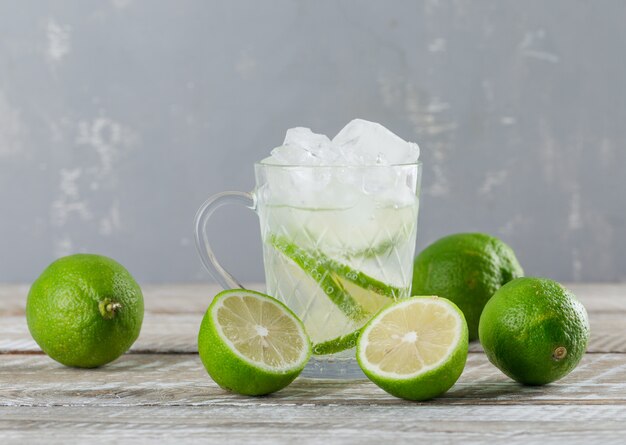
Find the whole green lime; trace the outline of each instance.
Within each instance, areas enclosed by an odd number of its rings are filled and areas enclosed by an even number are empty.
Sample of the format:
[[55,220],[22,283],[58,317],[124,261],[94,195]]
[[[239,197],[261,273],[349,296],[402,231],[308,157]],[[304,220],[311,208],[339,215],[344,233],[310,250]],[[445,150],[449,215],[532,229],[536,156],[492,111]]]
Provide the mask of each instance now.
[[571,292],[555,281],[539,278],[518,278],[504,286],[494,294],[485,307],[481,317],[479,330],[481,343],[490,361],[508,376],[521,383],[531,385],[542,385],[558,380],[572,371],[578,364],[585,352],[590,333],[587,313],[584,307]]
[[442,238],[425,248],[415,259],[411,295],[435,295],[450,300],[460,308],[464,315],[468,325],[470,341],[478,338],[478,324],[483,307],[495,292],[503,285],[513,279],[524,275],[512,249],[498,238],[483,233],[459,233]]
[[142,324],[144,307],[141,289],[127,270],[117,262],[104,256],[88,254],[77,254],[58,259],[48,266],[31,287],[26,304],[27,323],[31,334],[43,351],[56,361],[68,366],[87,368],[97,367],[113,361],[127,351],[137,338]]

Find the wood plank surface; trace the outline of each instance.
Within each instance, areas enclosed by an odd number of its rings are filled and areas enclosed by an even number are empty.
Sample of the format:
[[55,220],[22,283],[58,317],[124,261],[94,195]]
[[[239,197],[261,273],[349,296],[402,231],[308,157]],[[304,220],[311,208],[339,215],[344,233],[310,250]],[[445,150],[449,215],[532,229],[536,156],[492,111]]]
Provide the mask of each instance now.
[[441,398],[421,403],[404,401],[390,396],[368,381],[341,381],[298,379],[284,390],[262,398],[240,396],[220,389],[207,377],[196,354],[130,354],[103,368],[92,370],[68,369],[39,354],[5,355],[0,358],[0,399],[0,437],[3,443],[65,443],[76,441],[95,443],[119,443],[123,441],[137,441],[227,443],[359,443],[387,443],[391,438],[398,443],[415,443],[420,440],[442,443],[534,443],[620,443],[626,432],[626,354],[588,354],[578,368],[562,381],[543,387],[524,387],[513,382],[488,363],[483,353],[471,353],[465,371],[455,386]]
[[623,444],[626,409],[622,406],[507,406],[373,405],[353,407],[345,406],[277,406],[260,404],[252,410],[231,406],[180,406],[175,408],[158,406],[124,407],[52,407],[0,408],[0,436],[4,443],[35,444],[109,443],[224,444],[366,444],[464,444],[543,444]]
[[[196,339],[202,317],[212,298],[220,289],[214,285],[170,285],[166,286],[148,286],[144,287],[145,307],[145,316],[141,334],[131,351],[141,353],[186,353],[197,352]],[[591,327],[591,337],[588,349],[590,353],[603,352],[626,352],[626,285],[584,285],[578,284],[568,286],[581,300],[589,312]],[[38,347],[29,334],[24,315],[28,286],[0,286],[0,354],[21,351],[39,351]],[[476,341],[470,345],[470,351],[481,351],[480,345]],[[256,283],[249,288],[262,290],[263,286]]]
[[[43,355],[7,354],[0,357],[0,382],[7,382],[0,387],[0,406],[151,406],[155,405],[166,406],[231,405],[243,407],[253,407],[259,404],[284,405],[345,405],[356,406],[376,404],[410,406],[416,403],[401,400],[389,395],[367,380],[319,380],[300,378],[283,390],[262,398],[240,396],[223,390],[213,383],[204,370],[197,354],[129,354],[104,367],[90,370],[69,368],[60,365]],[[626,405],[626,354],[587,354],[575,371],[560,381],[546,386],[523,386],[514,382],[489,363],[484,353],[470,353],[465,371],[455,386],[441,397],[426,404],[464,405],[603,404]]]
[[490,364],[477,343],[472,345],[465,371],[455,386],[442,397],[423,403],[408,402],[390,396],[367,380],[337,381],[300,378],[283,390],[265,397],[245,397],[222,390],[209,379],[196,353],[196,336],[201,318],[217,288],[210,285],[144,286],[146,312],[142,332],[131,353],[100,369],[84,370],[63,367],[42,354],[30,336],[23,316],[28,286],[0,286],[0,444],[124,443],[300,443],[418,443],[423,440],[438,443],[489,444],[624,443],[626,420],[626,285],[569,285],[588,309],[592,330],[589,351],[580,364],[568,377],[544,387],[526,387],[515,383]]
[[[164,314],[146,313],[140,336],[130,350],[135,353],[190,353],[197,352],[197,335],[203,314],[184,313],[180,314]],[[588,353],[626,352],[626,314],[618,313],[596,313],[590,318],[591,330],[591,336],[588,348]],[[0,354],[23,351],[36,352],[40,350],[30,335],[23,315],[0,318]],[[470,343],[470,352],[482,351],[480,344],[477,341]]]
[[[214,284],[171,284],[169,285],[148,285],[142,286],[143,293],[146,303],[145,307],[146,313],[203,313],[213,297],[221,288]],[[616,312],[626,313],[626,284],[609,284],[603,283],[597,284],[573,283],[564,285],[573,292],[584,304],[589,312]],[[0,300],[2,304],[0,308],[0,317],[7,315],[19,315],[23,314],[29,286],[25,285],[0,284]],[[249,289],[263,291],[265,285],[258,283],[248,285]]]

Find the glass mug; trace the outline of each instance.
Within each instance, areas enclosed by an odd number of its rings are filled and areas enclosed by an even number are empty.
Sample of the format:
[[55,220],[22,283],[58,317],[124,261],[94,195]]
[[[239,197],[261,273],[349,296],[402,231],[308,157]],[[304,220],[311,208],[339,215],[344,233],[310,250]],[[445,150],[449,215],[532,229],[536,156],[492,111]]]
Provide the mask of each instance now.
[[195,221],[195,240],[203,265],[224,289],[244,287],[219,264],[208,242],[207,227],[211,214],[223,204],[240,203],[256,212],[260,220],[267,294],[283,302],[302,320],[313,345],[313,356],[302,375],[314,378],[359,378],[364,377],[356,362],[354,348],[360,329],[381,308],[392,301],[408,297],[410,292],[417,226],[421,172],[421,162],[409,164],[358,167],[334,166],[293,166],[255,163],[256,188],[251,192],[223,192],[210,197],[198,211]]

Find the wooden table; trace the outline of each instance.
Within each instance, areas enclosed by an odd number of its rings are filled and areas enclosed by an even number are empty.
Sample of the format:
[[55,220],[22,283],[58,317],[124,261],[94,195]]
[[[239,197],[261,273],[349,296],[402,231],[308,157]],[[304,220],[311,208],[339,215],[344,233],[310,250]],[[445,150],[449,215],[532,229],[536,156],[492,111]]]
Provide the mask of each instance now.
[[559,382],[543,387],[526,387],[516,384],[489,363],[477,344],[472,344],[466,369],[457,384],[443,397],[424,403],[407,402],[390,396],[368,381],[314,381],[300,378],[281,392],[259,398],[240,396],[223,391],[212,382],[204,370],[196,352],[196,336],[201,318],[217,288],[209,285],[145,286],[146,311],[142,333],[131,352],[109,365],[95,370],[70,369],[58,364],[41,353],[28,333],[23,310],[28,286],[0,286],[0,443],[117,443],[127,441],[181,443],[294,443],[303,444],[358,443],[417,443],[428,441],[468,444],[479,443],[626,443],[626,285],[578,285],[570,286],[589,310],[592,334],[588,352],[576,370]]

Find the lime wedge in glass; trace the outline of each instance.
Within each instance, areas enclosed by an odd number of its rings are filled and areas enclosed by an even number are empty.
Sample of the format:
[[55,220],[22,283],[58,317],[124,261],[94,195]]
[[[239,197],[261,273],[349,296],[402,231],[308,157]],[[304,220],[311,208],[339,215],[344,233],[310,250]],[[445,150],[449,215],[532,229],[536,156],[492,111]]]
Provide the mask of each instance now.
[[285,237],[270,234],[269,243],[282,254],[268,270],[274,275],[269,279],[279,287],[275,290],[278,295],[287,296],[285,303],[300,316],[313,343],[313,352],[318,355],[334,353],[354,347],[360,330],[372,314],[399,297],[407,296],[408,292],[386,284],[352,268],[317,251],[300,248]]

